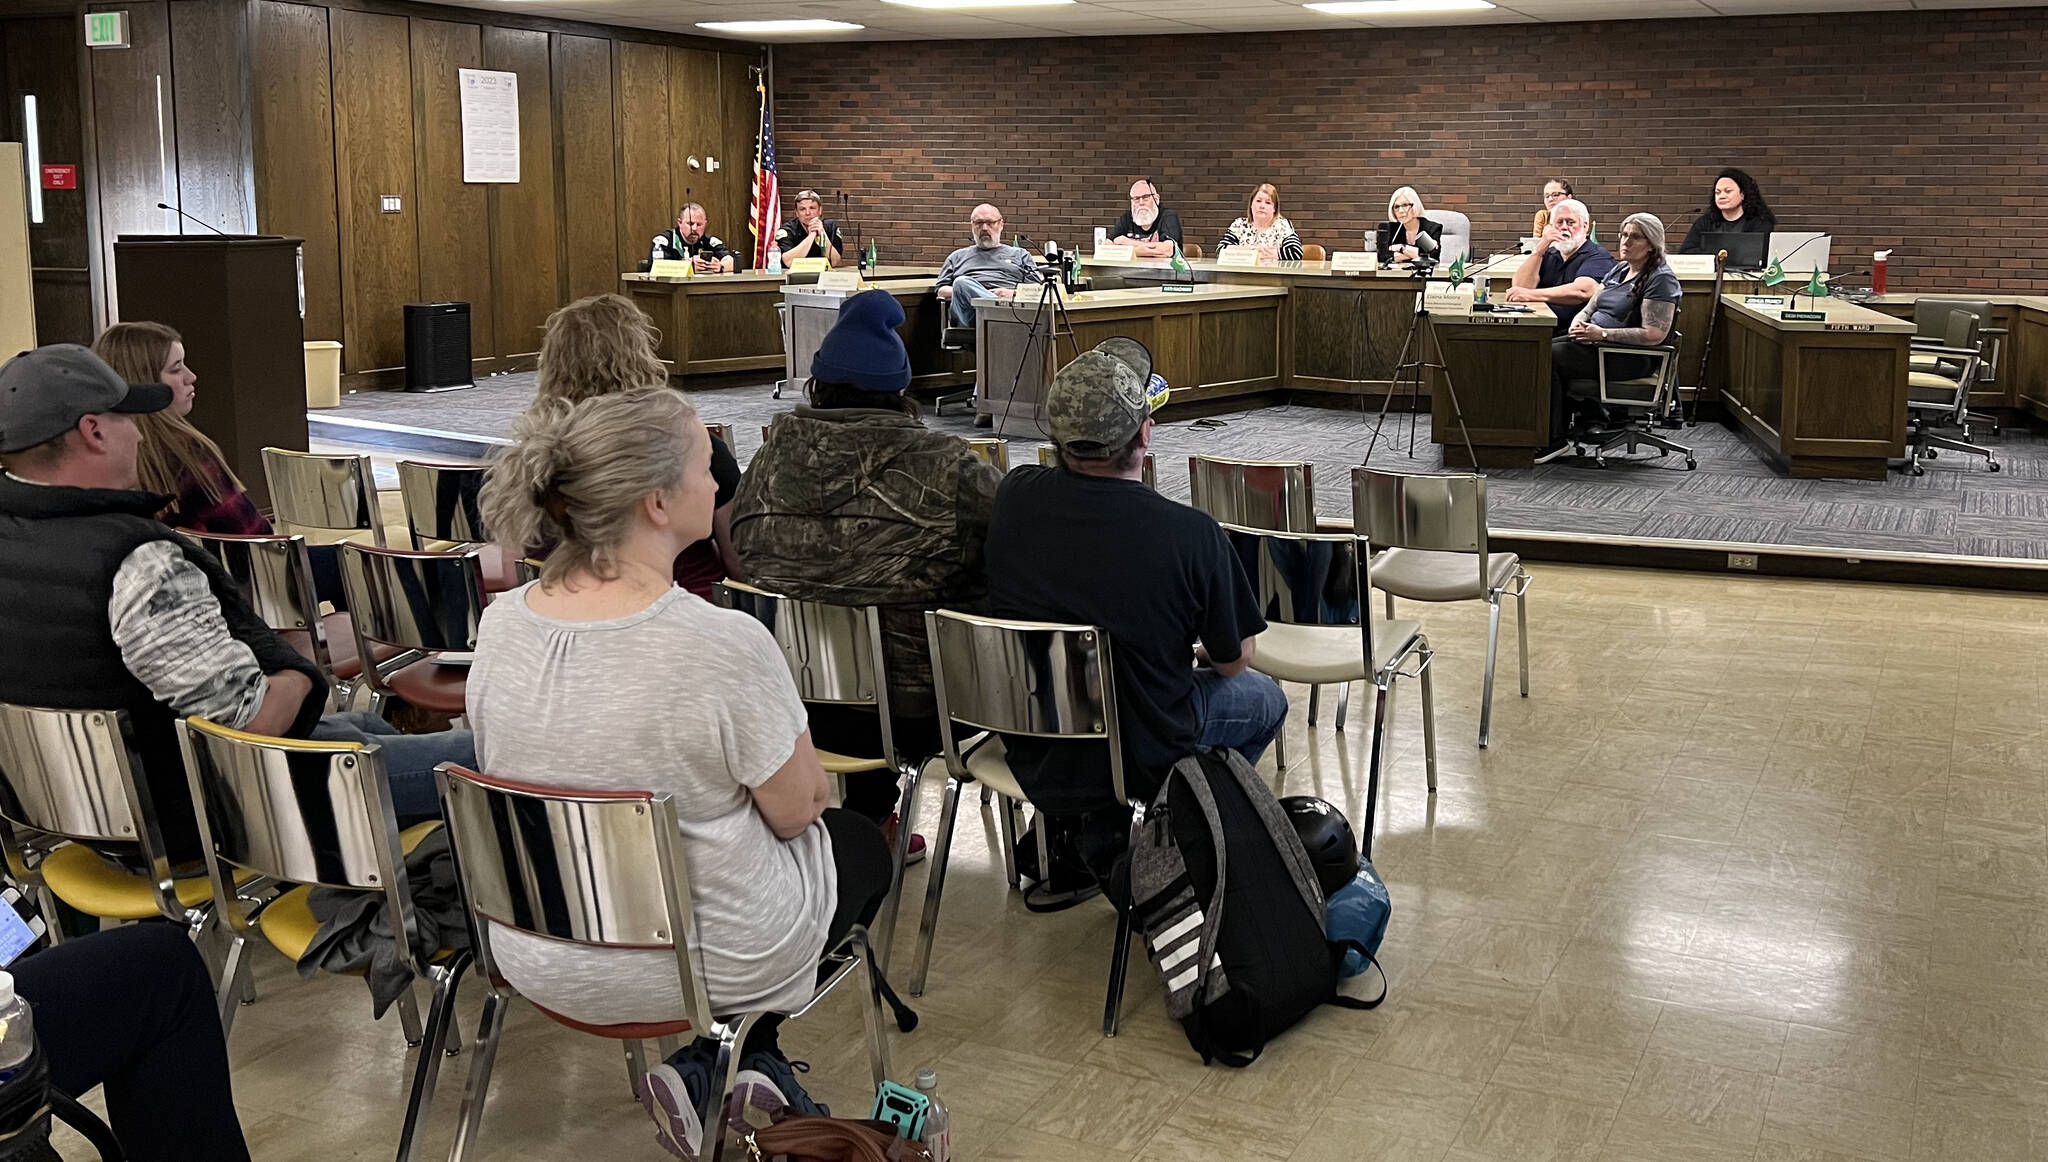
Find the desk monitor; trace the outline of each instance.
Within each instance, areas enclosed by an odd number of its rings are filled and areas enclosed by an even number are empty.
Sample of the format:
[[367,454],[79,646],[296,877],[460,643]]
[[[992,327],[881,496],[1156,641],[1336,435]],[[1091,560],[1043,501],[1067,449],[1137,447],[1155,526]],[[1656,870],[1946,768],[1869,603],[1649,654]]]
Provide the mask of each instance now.
[[1703,235],[1704,253],[1710,255],[1724,250],[1728,253],[1727,268],[1731,270],[1750,271],[1762,270],[1766,267],[1771,236],[1760,233],[1716,232]]
[[1769,257],[1780,261],[1786,274],[1810,274],[1815,271],[1827,271],[1832,236],[1824,232],[1774,232],[1769,235]]

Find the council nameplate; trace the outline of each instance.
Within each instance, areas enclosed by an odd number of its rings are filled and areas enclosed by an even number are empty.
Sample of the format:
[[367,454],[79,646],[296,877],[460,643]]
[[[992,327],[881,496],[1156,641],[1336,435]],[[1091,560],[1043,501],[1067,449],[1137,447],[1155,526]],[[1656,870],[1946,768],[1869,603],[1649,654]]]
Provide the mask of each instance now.
[[1104,243],[1095,247],[1093,258],[1098,261],[1113,262],[1129,262],[1135,259],[1135,247],[1131,244],[1116,244]]
[[1255,247],[1239,245],[1223,248],[1218,255],[1218,263],[1223,266],[1252,267],[1260,264],[1259,251]]
[[687,278],[693,276],[690,259],[659,259],[653,261],[648,272],[651,276],[658,278]]
[[816,285],[822,290],[857,291],[862,287],[859,271],[825,271],[819,275]]
[[1474,293],[1471,285],[1456,285],[1432,282],[1426,284],[1423,296],[1423,311],[1434,313],[1471,313]]
[[1781,311],[1780,315],[1781,321],[1792,322],[1825,322],[1827,316],[1824,311],[1802,310],[1788,310]]
[[1752,308],[1767,309],[1781,309],[1787,306],[1787,299],[1783,296],[1746,295],[1743,299],[1744,305]]
[[1378,268],[1377,256],[1372,252],[1349,252],[1339,251],[1330,254],[1329,259],[1332,274],[1361,274],[1375,272]]
[[1667,256],[1667,261],[1675,274],[1682,276],[1712,276],[1715,272],[1716,257],[1712,255],[1688,255],[1672,254]]
[[824,257],[805,257],[791,260],[788,266],[788,271],[793,274],[803,274],[812,273],[821,274],[829,269],[828,259]]

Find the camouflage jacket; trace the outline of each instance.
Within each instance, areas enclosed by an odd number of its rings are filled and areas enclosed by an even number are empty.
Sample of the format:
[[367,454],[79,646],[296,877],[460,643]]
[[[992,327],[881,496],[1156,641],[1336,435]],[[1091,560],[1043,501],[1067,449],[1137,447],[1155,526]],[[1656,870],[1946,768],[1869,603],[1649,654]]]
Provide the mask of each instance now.
[[881,607],[892,711],[899,716],[928,716],[936,712],[922,611],[935,608],[978,608],[986,595],[984,543],[1000,474],[955,437],[927,429],[913,417],[883,409],[818,409],[804,406],[777,418],[746,470],[733,505],[733,541],[752,581],[765,588],[806,600]]

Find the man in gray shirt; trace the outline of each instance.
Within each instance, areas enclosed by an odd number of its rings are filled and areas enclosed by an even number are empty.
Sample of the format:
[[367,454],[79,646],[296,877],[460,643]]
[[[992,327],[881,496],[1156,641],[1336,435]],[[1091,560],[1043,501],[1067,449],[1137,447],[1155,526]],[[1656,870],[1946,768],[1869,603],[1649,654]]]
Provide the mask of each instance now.
[[1030,253],[1022,248],[1001,243],[1004,220],[1000,209],[986,203],[974,207],[970,221],[972,244],[954,251],[945,261],[934,284],[938,297],[949,302],[952,325],[970,330],[975,326],[974,300],[991,297],[1008,297],[1021,283],[1043,281]]

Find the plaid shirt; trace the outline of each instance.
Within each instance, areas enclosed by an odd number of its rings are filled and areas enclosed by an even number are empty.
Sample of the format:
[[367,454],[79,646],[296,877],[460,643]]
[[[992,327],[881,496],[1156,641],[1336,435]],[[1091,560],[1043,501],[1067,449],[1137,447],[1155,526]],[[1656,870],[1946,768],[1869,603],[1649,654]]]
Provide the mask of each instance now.
[[274,529],[249,498],[236,484],[224,465],[215,460],[209,466],[206,473],[214,490],[220,492],[220,500],[214,500],[209,496],[208,481],[192,475],[181,476],[176,491],[176,502],[161,515],[162,522],[174,528],[229,535],[270,535]]

